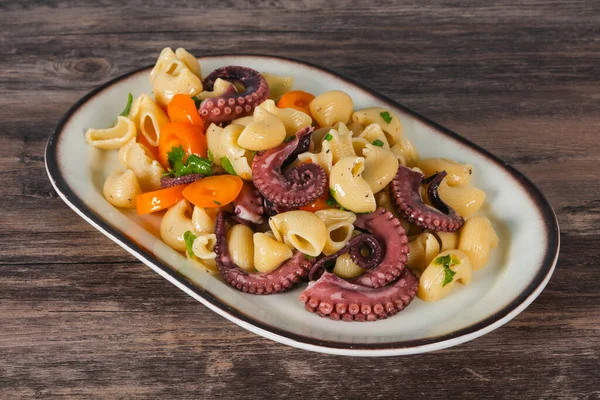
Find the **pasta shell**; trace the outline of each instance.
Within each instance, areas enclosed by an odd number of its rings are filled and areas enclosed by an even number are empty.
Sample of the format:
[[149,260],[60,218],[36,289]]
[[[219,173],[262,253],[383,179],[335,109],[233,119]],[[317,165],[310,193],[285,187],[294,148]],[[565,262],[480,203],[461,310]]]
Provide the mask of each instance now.
[[278,241],[283,242],[292,246],[302,253],[315,257],[321,254],[327,240],[327,231],[324,223],[319,217],[310,212],[297,210],[278,214],[269,218],[269,225],[275,236]]
[[468,218],[478,211],[482,206],[485,200],[486,195],[485,192],[477,188],[471,187],[450,187],[446,182],[448,178],[446,176],[437,189],[440,197],[445,203],[456,211],[460,215],[464,218]]
[[443,252],[447,250],[456,249],[458,245],[459,236],[458,232],[435,232],[435,235],[438,239],[440,243],[440,251]]
[[214,232],[215,222],[217,213],[220,211],[220,208],[209,208],[207,209],[199,207],[194,207],[191,220],[192,222],[192,232],[197,236],[204,233],[210,233]]
[[419,158],[418,152],[411,142],[405,139],[401,139],[398,143],[394,144],[391,148],[391,150],[396,156],[399,160],[402,165],[409,167],[414,167]]
[[234,87],[232,83],[221,78],[217,78],[214,83],[212,91],[203,91],[196,96],[203,100],[210,98],[218,97],[223,95],[229,92],[232,93],[234,92]]
[[312,118],[308,115],[300,111],[293,108],[278,108],[273,100],[268,99],[258,106],[265,109],[280,119],[285,127],[286,133],[286,137],[293,137],[301,129],[312,125]]
[[[419,286],[417,294],[422,300],[430,302],[439,300],[449,294],[454,286],[455,282],[459,281],[463,284],[469,284],[472,279],[472,267],[468,256],[463,252],[459,250],[448,250],[438,255],[427,267],[419,279]],[[451,261],[449,267],[454,273],[451,281],[444,284],[447,275],[442,261],[442,257],[450,256]]]
[[330,177],[329,186],[336,201],[346,209],[358,213],[371,212],[376,210],[376,204],[374,195],[368,182],[362,176],[365,166],[365,159],[362,157],[348,156],[342,158],[332,167]]
[[361,275],[365,272],[365,269],[355,264],[348,253],[345,253],[338,257],[332,272],[339,277],[345,279],[349,279],[357,277]]
[[398,171],[399,161],[391,151],[383,147],[375,146],[371,144],[367,144],[363,150],[363,154],[365,158],[365,169],[362,176],[369,185],[373,193],[377,193],[387,186],[392,180]]
[[320,152],[317,153],[309,152],[302,153],[298,155],[298,160],[301,162],[311,162],[319,165],[328,173],[330,172],[333,165],[333,153],[331,150],[329,142],[327,140],[322,144]]
[[380,126],[386,135],[389,144],[393,145],[399,142],[402,137],[402,125],[399,117],[391,111],[387,109],[379,107],[372,107],[366,108],[357,111],[352,114],[352,120],[358,124],[365,127],[371,124],[376,123]]
[[445,179],[448,185],[453,187],[456,186],[463,186],[469,183],[472,172],[472,166],[469,164],[462,164],[455,161],[443,158],[425,158],[427,159],[422,159],[416,162],[416,166],[421,169],[426,177],[430,176],[442,171],[446,171],[447,175]]
[[474,270],[480,270],[486,265],[489,259],[491,249],[495,243],[496,247],[498,243],[498,238],[489,220],[482,216],[475,216],[468,219],[460,230],[458,248],[468,255]]
[[95,147],[106,150],[118,149],[134,138],[136,137],[137,130],[135,124],[129,119],[120,115],[117,119],[117,123],[112,128],[104,129],[88,129],[85,135],[87,143]]
[[166,107],[175,94],[186,94],[192,96],[199,94],[203,89],[199,63],[196,58],[180,47],[175,53],[169,48],[164,48],[161,53],[150,75],[150,79],[156,100],[159,105]]
[[267,273],[276,269],[285,261],[293,256],[292,250],[286,245],[277,241],[269,235],[260,232],[253,235],[254,249],[254,266],[257,271],[263,273]]
[[191,219],[187,215],[192,212],[189,204],[186,200],[182,200],[169,208],[161,220],[160,231],[162,240],[169,246],[178,251],[186,251],[186,244],[184,238],[185,231],[192,231]]
[[291,90],[293,84],[294,78],[291,76],[287,76],[277,75],[265,72],[260,74],[265,78],[269,87],[269,99],[276,100],[284,94]]
[[162,126],[169,122],[167,114],[146,94],[141,94],[133,103],[128,117],[134,121],[138,129],[152,146],[158,146],[160,135],[160,131]]
[[200,233],[194,240],[192,244],[192,251],[195,257],[204,260],[212,260],[216,259],[216,254],[214,250],[216,243],[216,235],[213,233]]
[[422,233],[409,242],[409,254],[407,264],[410,268],[421,270],[425,269],[440,252],[440,247],[439,243],[433,234],[429,233]]
[[379,147],[382,147],[385,149],[391,149],[386,136],[380,125],[377,123],[372,123],[363,130],[358,137],[363,138],[369,143],[373,143],[379,141],[383,144]]
[[327,231],[327,239],[322,252],[327,255],[335,253],[343,247],[352,236],[354,229],[354,223],[356,220],[356,215],[353,213],[332,208],[316,211],[314,214],[320,218],[325,224]]
[[312,116],[321,127],[327,127],[332,126],[339,122],[346,123],[350,120],[353,110],[353,103],[351,97],[344,92],[336,90],[323,93],[313,99],[309,105]]
[[115,170],[109,175],[104,184],[103,188],[103,192],[105,199],[115,206],[125,208],[136,208],[135,197],[142,192],[134,172],[130,170],[123,171],[119,170]]
[[152,158],[149,150],[143,145],[134,141],[130,141],[119,150],[118,156],[121,163],[125,168],[132,170],[135,174],[139,184],[143,191],[150,191],[160,189],[160,180],[165,171],[158,162]]
[[284,124],[272,113],[261,107],[255,107],[253,115],[254,121],[244,128],[237,139],[237,144],[241,147],[248,150],[259,151],[269,149],[277,146],[282,143],[286,136],[286,130]]
[[248,272],[254,271],[254,254],[253,233],[252,229],[245,225],[241,224],[236,224],[227,232],[227,237],[229,252],[234,263],[238,265],[242,269]]

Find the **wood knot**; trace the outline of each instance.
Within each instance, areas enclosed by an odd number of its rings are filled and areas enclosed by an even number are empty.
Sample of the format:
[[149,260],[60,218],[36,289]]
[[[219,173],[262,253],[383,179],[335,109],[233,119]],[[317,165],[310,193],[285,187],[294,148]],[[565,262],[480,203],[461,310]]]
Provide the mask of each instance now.
[[72,67],[73,70],[80,73],[85,75],[89,74],[93,75],[94,74],[106,72],[110,67],[110,63],[106,59],[102,58],[86,58],[75,61]]

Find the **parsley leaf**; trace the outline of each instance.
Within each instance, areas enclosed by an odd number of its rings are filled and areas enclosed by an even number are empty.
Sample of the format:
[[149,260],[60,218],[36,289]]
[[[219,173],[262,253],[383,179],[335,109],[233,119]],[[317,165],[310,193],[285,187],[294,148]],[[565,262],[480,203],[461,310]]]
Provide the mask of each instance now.
[[212,201],[217,205],[220,206],[221,204],[219,201],[215,200]]
[[438,257],[434,260],[437,265],[442,265],[444,270],[444,280],[442,286],[443,287],[452,282],[456,273],[450,268],[452,265],[456,265],[460,264],[460,260],[455,257],[450,256],[452,255],[446,254],[448,255]]
[[227,157],[228,156],[223,156],[221,159],[221,164],[222,166],[228,174],[235,175],[237,175],[233,166],[231,162]]
[[337,207],[339,206],[336,200],[335,199],[335,190],[330,188],[329,191],[329,196],[326,201],[326,204],[330,207]]
[[371,143],[375,146],[382,147],[384,146],[384,142],[378,139],[377,139]]
[[133,100],[133,96],[132,93],[129,93],[127,103],[125,109],[118,115],[122,116],[127,117],[129,114]]
[[389,124],[392,120],[392,118],[389,112],[387,111],[383,112],[381,112],[380,115],[383,119],[385,122]]
[[307,254],[303,254],[303,255],[306,260],[310,260],[309,261],[314,259],[316,257],[312,256],[311,256]]
[[324,138],[324,140],[329,141],[330,141],[334,138],[333,137],[329,132]]
[[167,174],[176,177],[192,174],[201,174],[205,176],[209,176],[212,175],[212,163],[208,160],[194,154],[188,155],[186,160],[184,161],[186,154],[182,146],[177,147],[173,147],[169,153],[168,151],[168,161],[171,168],[169,170]]
[[186,231],[184,234],[184,240],[186,245],[186,249],[189,256],[193,258],[194,254],[192,248],[193,243],[196,238],[196,236],[190,231]]
[[203,100],[197,97],[197,96],[193,96],[191,97],[195,104],[195,106],[197,109],[199,108],[201,103]]

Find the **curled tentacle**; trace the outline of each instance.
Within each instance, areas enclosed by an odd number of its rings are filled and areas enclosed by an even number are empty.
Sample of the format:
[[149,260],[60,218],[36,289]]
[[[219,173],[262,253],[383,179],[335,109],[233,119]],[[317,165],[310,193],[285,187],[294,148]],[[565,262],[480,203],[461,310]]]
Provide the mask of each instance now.
[[263,199],[263,204],[265,213],[267,216],[271,216],[296,209],[296,208],[292,207],[288,207],[278,206],[272,203],[266,199]]
[[294,208],[311,203],[323,194],[327,188],[328,181],[326,172],[321,166],[311,163],[301,164],[288,170],[283,174],[281,170],[282,166],[291,159],[295,158],[296,151],[311,135],[314,128],[308,127],[299,130],[295,138],[276,147],[256,154],[253,160],[252,169],[254,184],[264,198],[274,205],[287,208]]
[[386,318],[395,314],[404,309],[415,297],[418,287],[418,280],[410,270],[406,269],[400,278],[393,283],[379,288],[370,288],[348,282],[328,272],[324,272],[322,276],[316,281],[310,282],[307,289],[303,291],[299,298],[305,305],[306,310],[317,314],[322,317],[328,317],[334,320],[355,321],[373,321]]
[[215,248],[217,266],[221,275],[226,282],[233,287],[241,291],[252,294],[271,294],[280,293],[289,290],[297,283],[307,275],[309,270],[312,265],[312,261],[306,260],[303,254],[298,252],[275,270],[269,273],[249,273],[239,268],[233,261],[229,253],[228,245],[226,235],[226,219],[236,218],[226,211],[221,211],[217,216],[215,227],[215,233],[217,240]]
[[162,176],[160,182],[162,190],[163,189],[179,185],[188,184],[195,182],[197,180],[202,179],[205,175],[197,174],[187,174],[189,175],[178,176],[180,177]]
[[255,107],[267,99],[269,95],[269,89],[268,84],[262,75],[257,71],[250,68],[238,66],[225,66],[217,69],[210,74],[205,78],[204,85],[205,90],[212,90],[215,82],[217,78],[233,81],[240,81],[246,89],[241,93],[231,90],[218,97],[206,99],[201,105],[199,111],[200,116],[207,122],[218,123],[226,122],[241,117],[249,115],[252,113]]
[[240,218],[251,222],[254,224],[261,224],[263,220],[264,209],[263,204],[263,198],[252,183],[245,182],[239,195],[233,202],[234,210],[234,214]]
[[423,180],[423,174],[400,165],[397,173],[390,185],[390,191],[397,209],[408,221],[424,229],[432,231],[443,231],[450,232],[458,230],[464,224],[464,219],[442,201],[439,197],[437,190],[439,184],[445,175],[439,174],[432,179],[429,186],[428,195],[433,204],[441,210],[427,206],[421,199],[420,190],[420,186]]
[[[310,271],[308,276],[310,280],[317,279],[325,270],[326,264],[337,259],[341,254],[349,253],[352,259],[359,267],[367,269],[376,267],[383,257],[383,251],[380,244],[374,236],[367,234],[361,234],[349,240],[344,247],[335,253],[324,257],[315,262]],[[362,251],[366,246],[370,252],[368,256],[363,255]]]

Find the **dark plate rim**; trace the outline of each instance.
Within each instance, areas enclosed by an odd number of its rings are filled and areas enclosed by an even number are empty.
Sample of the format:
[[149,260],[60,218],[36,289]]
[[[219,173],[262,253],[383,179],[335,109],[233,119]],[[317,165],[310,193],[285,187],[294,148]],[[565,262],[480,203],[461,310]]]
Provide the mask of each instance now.
[[196,286],[154,256],[89,209],[82,200],[68,186],[58,165],[58,146],[61,132],[78,109],[92,98],[113,85],[143,71],[151,69],[153,65],[140,68],[112,79],[89,92],[76,102],[60,120],[47,142],[45,157],[47,171],[51,182],[68,205],[77,210],[101,229],[135,252],[138,258],[145,263],[149,263],[160,269],[176,281],[228,315],[232,321],[240,321],[287,340],[281,343],[295,342],[306,345],[312,350],[321,351],[329,349],[334,350],[346,350],[353,355],[360,355],[361,351],[376,351],[387,352],[397,350],[416,348],[450,341],[461,337],[474,336],[466,340],[478,337],[477,333],[504,319],[529,299],[539,287],[545,284],[552,274],[558,255],[560,243],[559,227],[554,211],[545,197],[535,184],[519,171],[488,151],[471,142],[449,129],[433,121],[364,85],[327,68],[292,58],[259,54],[238,53],[236,54],[211,54],[198,59],[228,57],[247,57],[272,59],[299,64],[330,74],[398,108],[444,135],[476,151],[508,172],[513,179],[517,181],[535,204],[544,220],[544,226],[546,234],[545,255],[536,275],[525,290],[500,310],[492,315],[472,325],[447,334],[415,340],[383,343],[350,343],[315,339],[280,329],[258,321],[223,302],[205,290]]

